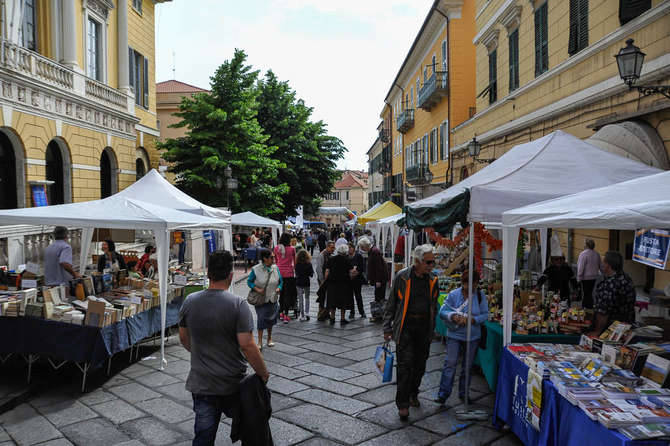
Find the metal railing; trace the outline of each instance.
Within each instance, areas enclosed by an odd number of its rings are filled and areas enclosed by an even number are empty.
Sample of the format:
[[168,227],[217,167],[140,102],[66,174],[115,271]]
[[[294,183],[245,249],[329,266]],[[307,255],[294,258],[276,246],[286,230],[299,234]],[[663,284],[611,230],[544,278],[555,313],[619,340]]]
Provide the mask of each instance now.
[[396,120],[397,128],[399,132],[404,133],[414,127],[414,109],[405,109],[398,115]]
[[439,102],[443,96],[445,96],[448,90],[448,72],[434,72],[426,81],[419,91],[418,101],[418,105],[420,108],[430,110],[430,108]]

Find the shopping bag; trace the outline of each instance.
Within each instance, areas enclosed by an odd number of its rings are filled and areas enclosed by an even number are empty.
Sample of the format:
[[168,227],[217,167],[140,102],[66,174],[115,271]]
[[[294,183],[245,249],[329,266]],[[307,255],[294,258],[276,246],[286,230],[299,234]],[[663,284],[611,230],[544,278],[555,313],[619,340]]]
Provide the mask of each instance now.
[[388,342],[383,345],[377,347],[376,352],[374,358],[375,367],[379,375],[382,379],[383,383],[391,382],[393,377],[393,373],[394,355],[390,350]]

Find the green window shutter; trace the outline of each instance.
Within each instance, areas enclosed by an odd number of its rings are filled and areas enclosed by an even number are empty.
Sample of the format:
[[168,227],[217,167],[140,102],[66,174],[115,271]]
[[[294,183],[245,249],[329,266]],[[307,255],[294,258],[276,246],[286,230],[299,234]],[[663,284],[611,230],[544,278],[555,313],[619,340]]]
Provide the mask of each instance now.
[[569,5],[569,36],[568,51],[569,55],[575,54],[578,50],[579,19],[579,0],[570,0]]
[[535,10],[535,76],[538,76],[546,71],[549,67],[548,41],[547,10],[547,3],[545,3]]
[[651,8],[651,0],[619,0],[619,16],[620,24],[623,25],[629,21],[637,17],[643,13]]
[[519,85],[519,61],[518,38],[518,30],[516,30],[509,35],[509,91],[515,90]]
[[148,59],[144,58],[143,83],[143,105],[145,108],[149,108],[149,63]]
[[497,50],[493,50],[489,55],[489,103],[494,103],[497,99]]
[[579,0],[579,23],[578,46],[578,51],[585,49],[588,45],[588,20],[589,0]]

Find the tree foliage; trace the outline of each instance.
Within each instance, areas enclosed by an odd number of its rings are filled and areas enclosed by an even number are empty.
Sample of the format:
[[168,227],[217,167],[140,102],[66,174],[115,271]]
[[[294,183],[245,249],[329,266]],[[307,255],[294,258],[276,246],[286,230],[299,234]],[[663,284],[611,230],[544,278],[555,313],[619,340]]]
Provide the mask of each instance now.
[[281,196],[287,192],[287,186],[276,182],[278,171],[285,166],[271,156],[277,147],[266,145],[267,138],[256,118],[258,109],[256,82],[259,74],[246,64],[246,53],[236,49],[233,59],[222,64],[211,78],[211,91],[184,98],[176,115],[183,120],[174,127],[187,127],[186,136],[166,141],[159,147],[165,151],[162,157],[171,163],[170,171],[175,173],[177,186],[200,201],[215,207],[225,206],[227,201],[226,179],[223,172],[227,166],[231,167],[233,176],[238,182],[238,187],[231,195],[231,208],[236,211],[241,209],[268,215],[282,210]]
[[330,192],[337,177],[336,162],[343,157],[346,150],[340,140],[327,134],[326,125],[321,121],[311,122],[312,109],[299,100],[287,82],[278,80],[273,71],[268,71],[262,80],[257,79],[259,73],[246,64],[246,54],[241,50],[236,50],[233,59],[222,64],[211,78],[211,92],[184,98],[176,115],[183,120],[173,127],[187,128],[186,136],[168,140],[159,146],[165,151],[162,157],[171,163],[170,171],[176,174],[178,187],[199,200],[213,206],[220,207],[226,205],[226,195],[224,169],[229,165],[240,186],[232,195],[231,206],[235,212],[248,210],[283,221],[287,216],[294,215],[297,208],[302,205],[307,213],[315,213],[323,196]]
[[259,94],[258,99],[259,105],[258,120],[264,131],[269,137],[267,144],[278,147],[272,157],[286,167],[279,170],[273,185],[287,184],[289,191],[283,198],[283,212],[273,213],[272,217],[282,221],[288,216],[295,215],[295,210],[302,205],[306,214],[315,214],[323,196],[329,193],[338,177],[336,162],[341,158],[346,150],[340,140],[327,134],[326,125],[321,121],[311,123],[310,119],[313,109],[306,106],[302,100],[298,100],[295,93],[286,81],[280,81],[270,69],[258,84]]

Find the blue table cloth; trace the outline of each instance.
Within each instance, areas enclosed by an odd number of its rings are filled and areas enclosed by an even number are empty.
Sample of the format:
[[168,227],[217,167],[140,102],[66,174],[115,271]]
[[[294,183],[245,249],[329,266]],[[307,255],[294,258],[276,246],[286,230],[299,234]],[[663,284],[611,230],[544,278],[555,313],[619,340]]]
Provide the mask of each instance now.
[[605,428],[599,422],[589,419],[579,407],[573,405],[560,395],[554,384],[547,380],[543,381],[542,412],[540,425],[541,431],[536,431],[525,419],[527,366],[506,349],[504,348],[500,364],[494,412],[494,422],[500,426],[500,421],[506,422],[525,445],[560,446],[577,445],[600,446],[634,446],[669,445],[669,441],[633,441],[616,431]]
[[[0,317],[0,354],[28,354],[49,356],[54,359],[85,363],[90,363],[92,367],[99,367],[110,357],[136,344],[144,338],[160,332],[160,308],[156,307],[102,328],[77,325],[62,322],[30,317]],[[167,304],[166,326],[176,325],[182,301]]]

